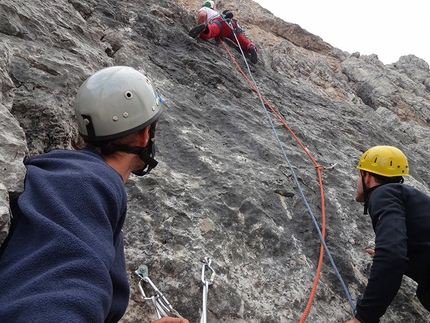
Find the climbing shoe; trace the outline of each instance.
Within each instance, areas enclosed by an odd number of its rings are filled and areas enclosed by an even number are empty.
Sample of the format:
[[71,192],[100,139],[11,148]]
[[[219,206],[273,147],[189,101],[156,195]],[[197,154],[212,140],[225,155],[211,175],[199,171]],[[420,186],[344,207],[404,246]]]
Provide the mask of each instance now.
[[189,31],[189,36],[192,36],[190,37],[195,38],[202,32],[206,29],[206,24],[204,23],[199,25],[198,25]]
[[256,64],[258,60],[257,55],[257,51],[254,45],[251,45],[249,50],[250,54],[250,59],[253,64]]
[[223,13],[224,17],[228,19],[232,19],[234,16],[232,12],[228,10],[224,10]]

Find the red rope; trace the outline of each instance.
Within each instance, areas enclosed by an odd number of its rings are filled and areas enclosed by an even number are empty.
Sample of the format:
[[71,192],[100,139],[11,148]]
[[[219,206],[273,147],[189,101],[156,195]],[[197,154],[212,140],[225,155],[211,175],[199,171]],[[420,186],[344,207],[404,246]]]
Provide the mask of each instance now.
[[[314,165],[317,170],[319,184],[320,188],[322,216],[322,230],[321,230],[323,239],[325,239],[326,217],[325,211],[324,194],[321,170],[323,167],[319,165],[299,139],[288,125],[263,96],[261,96],[262,100],[273,113],[290,133],[300,146],[310,159]],[[299,322],[301,323],[305,322],[311,308],[315,295],[321,271],[324,255],[324,247],[322,243],[320,245],[320,254],[317,268],[312,288],[307,304]],[[258,93],[257,89],[253,83],[247,76],[243,71],[223,41],[221,39],[221,42],[225,48],[235,64],[239,71],[244,77],[253,89],[254,91]]]

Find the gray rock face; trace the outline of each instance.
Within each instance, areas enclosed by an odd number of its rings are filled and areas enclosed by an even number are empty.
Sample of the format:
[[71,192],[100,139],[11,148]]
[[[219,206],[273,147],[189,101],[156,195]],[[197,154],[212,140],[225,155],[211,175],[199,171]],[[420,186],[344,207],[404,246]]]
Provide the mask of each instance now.
[[[192,40],[187,33],[196,23],[196,12],[201,3],[197,0],[123,1],[29,1],[5,0],[0,3],[0,88],[1,142],[0,218],[2,231],[7,230],[9,219],[9,196],[22,192],[25,169],[22,162],[25,158],[55,149],[69,149],[77,134],[73,111],[74,96],[81,83],[100,68],[113,65],[132,65],[152,78],[164,100],[165,108],[157,132],[158,165],[149,176],[131,178],[127,185],[129,209],[125,228],[126,256],[132,293],[129,308],[121,322],[147,322],[156,317],[152,304],[141,300],[134,271],[143,263],[149,267],[149,276],[177,310],[192,322],[199,321],[202,304],[201,257],[210,257],[217,275],[208,295],[208,322],[297,322],[302,315],[309,298],[318,263],[321,242],[310,214],[321,227],[322,204],[316,167],[305,152],[310,154],[321,168],[326,216],[326,244],[354,302],[364,290],[372,259],[363,250],[374,240],[370,222],[354,199],[357,160],[365,150],[374,145],[383,144],[399,146],[409,158],[412,173],[406,182],[428,192],[430,148],[429,112],[430,106],[430,72],[428,63],[412,55],[401,57],[397,63],[384,66],[375,55],[365,56],[343,52],[297,26],[281,20],[251,1],[225,2],[219,5],[221,11],[228,8],[234,11],[250,39],[258,44],[259,63],[248,68],[243,58],[228,42]],[[351,318],[351,309],[345,293],[326,254],[316,293],[307,321],[312,322],[343,322]],[[416,299],[414,282],[406,278],[401,289],[382,322],[429,322],[429,316]],[[265,105],[240,72],[225,47],[246,75],[255,80]],[[287,130],[268,106],[274,109],[294,134]]]

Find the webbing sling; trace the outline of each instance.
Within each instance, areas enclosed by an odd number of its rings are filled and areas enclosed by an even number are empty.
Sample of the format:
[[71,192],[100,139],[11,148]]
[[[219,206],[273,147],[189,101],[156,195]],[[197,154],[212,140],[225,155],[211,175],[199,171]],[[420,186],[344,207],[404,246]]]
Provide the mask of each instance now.
[[[239,33],[240,31],[240,30],[237,23],[234,24],[236,25],[235,29],[231,29],[233,30],[231,35],[227,36],[227,37],[231,39],[235,39],[235,35]],[[223,28],[222,23],[222,21],[215,19],[213,19],[209,22],[211,23],[215,23],[219,26],[220,30],[220,34],[221,33]],[[230,24],[233,25],[233,22],[231,22],[231,19],[225,18],[221,16],[220,16],[222,20],[226,22],[226,24],[228,20]]]

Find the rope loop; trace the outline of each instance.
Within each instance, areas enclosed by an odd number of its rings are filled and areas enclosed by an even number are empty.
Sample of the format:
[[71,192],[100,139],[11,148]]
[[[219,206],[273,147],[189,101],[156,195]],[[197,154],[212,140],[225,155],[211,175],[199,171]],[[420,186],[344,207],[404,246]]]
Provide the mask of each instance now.
[[[325,242],[325,217],[326,219],[325,209],[324,192],[321,171],[324,167],[319,165],[307,149],[289,126],[270,104],[261,94],[253,78],[244,54],[239,45],[239,47],[252,80],[252,82],[246,75],[222,40],[221,42],[239,71],[244,77],[255,92],[257,92],[267,117],[277,140],[284,157],[290,168],[294,179],[313,222],[321,240],[320,249],[320,256],[312,288],[307,305],[299,322],[301,323],[305,321],[311,307],[315,295],[323,260],[324,250],[325,250],[338,279],[343,288],[353,313],[356,311],[355,307],[348,290],[336,266],[329,250]],[[268,107],[271,111],[290,133],[312,162],[317,171],[318,179],[320,188],[321,204],[322,229],[320,230],[319,226],[302,190],[294,170],[287,157],[281,142],[280,141],[271,118],[266,107]],[[335,164],[329,167],[334,169]]]

